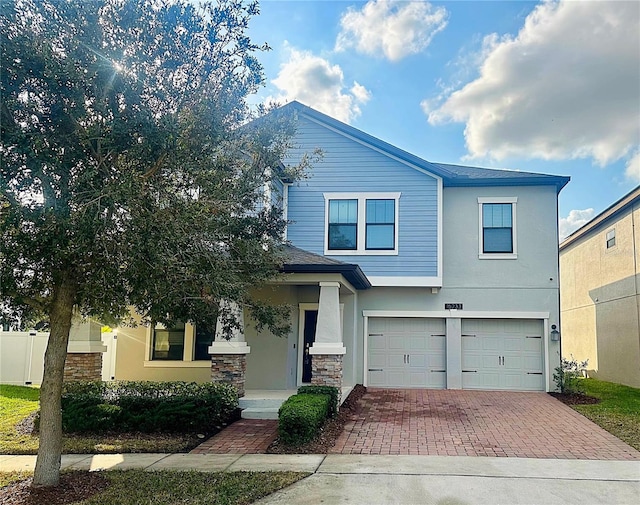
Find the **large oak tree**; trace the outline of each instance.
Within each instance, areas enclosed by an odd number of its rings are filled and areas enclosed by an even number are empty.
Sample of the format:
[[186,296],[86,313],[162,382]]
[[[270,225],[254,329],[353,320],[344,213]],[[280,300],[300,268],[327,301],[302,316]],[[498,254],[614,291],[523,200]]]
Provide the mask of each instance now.
[[[0,272],[1,302],[5,309],[45,314],[50,328],[41,393],[40,444],[33,483],[37,486],[58,484],[62,441],[60,396],[72,315],[124,317],[132,307],[148,321],[169,324],[179,320],[214,325],[220,300],[232,300],[252,310],[256,320],[278,334],[286,327],[283,309],[261,304],[250,297],[250,288],[272,279],[278,270],[278,244],[285,224],[276,205],[263,205],[264,186],[277,171],[291,134],[289,121],[276,115],[251,123],[246,98],[263,83],[263,72],[254,54],[268,47],[254,45],[246,35],[249,19],[258,13],[257,3],[227,0],[197,6],[180,0],[3,0],[0,15],[1,55],[1,119]],[[221,314],[229,327],[236,324],[232,314]],[[296,177],[299,166],[286,176]]]

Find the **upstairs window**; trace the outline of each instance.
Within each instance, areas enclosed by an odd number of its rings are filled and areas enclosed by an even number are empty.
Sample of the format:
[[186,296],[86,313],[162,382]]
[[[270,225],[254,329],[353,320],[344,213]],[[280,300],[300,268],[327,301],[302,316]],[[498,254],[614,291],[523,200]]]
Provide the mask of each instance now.
[[516,198],[478,198],[480,219],[480,237],[479,258],[484,259],[516,259]]
[[607,249],[614,247],[616,243],[616,238],[615,229],[611,229],[613,230],[608,231],[606,235],[606,245]]
[[357,250],[357,245],[358,200],[352,199],[334,199],[329,201],[328,248],[332,250]]
[[366,249],[371,250],[393,250],[395,247],[395,200],[391,199],[368,199],[366,202]]
[[401,193],[325,193],[325,255],[398,255],[398,201]]

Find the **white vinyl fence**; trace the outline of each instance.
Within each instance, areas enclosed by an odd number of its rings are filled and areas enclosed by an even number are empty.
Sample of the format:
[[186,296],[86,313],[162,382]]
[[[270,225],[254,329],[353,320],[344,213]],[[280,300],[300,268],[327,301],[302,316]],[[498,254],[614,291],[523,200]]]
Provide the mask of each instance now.
[[[48,339],[48,332],[38,332],[0,331],[0,383],[4,384],[25,385],[40,385],[42,381],[44,356]],[[103,344],[107,347],[107,351],[103,353],[102,380],[115,380],[116,337],[114,333],[102,333]]]

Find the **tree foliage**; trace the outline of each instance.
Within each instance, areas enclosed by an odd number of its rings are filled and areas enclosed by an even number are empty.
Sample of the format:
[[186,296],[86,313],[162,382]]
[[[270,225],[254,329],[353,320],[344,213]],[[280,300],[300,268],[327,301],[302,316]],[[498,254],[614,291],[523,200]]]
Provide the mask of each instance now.
[[[11,310],[46,314],[51,329],[42,388],[42,429],[47,429],[48,415],[57,429],[56,415],[72,310],[88,316],[125,316],[132,307],[147,320],[171,324],[177,320],[198,322],[213,327],[220,300],[231,300],[252,309],[259,324],[266,324],[277,334],[286,330],[285,310],[252,300],[250,288],[274,278],[279,263],[278,248],[284,225],[278,206],[263,205],[264,187],[274,176],[296,178],[304,167],[283,168],[279,165],[292,133],[290,121],[275,114],[254,123],[246,99],[263,83],[263,73],[254,53],[269,48],[252,43],[246,34],[249,20],[258,13],[258,3],[226,0],[196,6],[181,0],[3,0],[0,19],[2,53],[0,131],[1,192],[0,201],[0,302]],[[36,483],[52,483],[52,478],[44,479],[36,468]],[[232,314],[223,314],[229,328],[236,324]]]

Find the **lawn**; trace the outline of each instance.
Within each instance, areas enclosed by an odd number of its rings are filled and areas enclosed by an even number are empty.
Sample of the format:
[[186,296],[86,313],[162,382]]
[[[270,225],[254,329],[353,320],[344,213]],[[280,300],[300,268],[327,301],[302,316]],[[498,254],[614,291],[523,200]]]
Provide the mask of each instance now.
[[585,379],[580,383],[584,385],[584,390],[587,395],[598,398],[600,402],[596,404],[575,405],[570,406],[606,430],[640,451],[640,389],[594,379]]
[[[72,435],[65,434],[63,438],[63,453],[74,454],[149,452],[166,453],[187,452],[202,442],[195,434],[136,434]],[[39,440],[37,436],[30,434],[28,429],[21,429],[17,426],[32,414],[38,410],[39,389],[31,387],[6,385],[0,384],[0,454],[37,454]]]
[[[172,471],[116,470],[105,472],[73,472],[63,473],[63,483],[65,476],[71,478],[66,487],[42,489],[34,492],[28,486],[28,481],[21,484],[17,481],[30,477],[24,473],[5,474],[7,478],[0,481],[0,503],[3,498],[21,498],[24,502],[59,503],[73,503],[77,505],[137,505],[142,503],[150,505],[167,505],[187,502],[191,505],[238,505],[249,504],[280,489],[284,488],[307,476],[307,473],[289,472],[220,472],[208,473],[192,471]],[[1,489],[11,482],[15,483],[10,489]],[[75,494],[76,498],[72,498],[69,493]],[[79,496],[85,499],[77,501]]]

